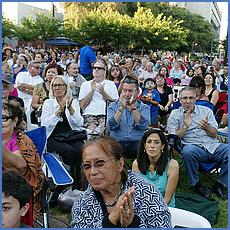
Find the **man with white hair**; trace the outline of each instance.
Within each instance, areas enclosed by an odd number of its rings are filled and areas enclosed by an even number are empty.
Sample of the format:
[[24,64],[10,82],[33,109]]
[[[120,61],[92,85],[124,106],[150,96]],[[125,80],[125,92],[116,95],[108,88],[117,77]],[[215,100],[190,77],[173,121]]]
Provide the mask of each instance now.
[[30,111],[30,107],[31,105],[33,92],[34,86],[38,84],[43,83],[44,80],[42,78],[39,74],[40,68],[40,62],[35,61],[31,61],[28,65],[28,71],[26,72],[19,72],[16,78],[15,84],[17,88],[18,92],[18,97],[22,98],[24,102],[25,106],[26,111]]

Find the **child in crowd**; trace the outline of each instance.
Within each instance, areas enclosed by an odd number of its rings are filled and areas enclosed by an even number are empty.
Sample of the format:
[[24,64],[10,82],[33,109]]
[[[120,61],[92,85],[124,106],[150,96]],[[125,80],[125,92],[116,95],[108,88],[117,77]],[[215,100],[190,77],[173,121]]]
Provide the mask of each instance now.
[[26,182],[26,180],[19,175],[14,172],[8,172],[6,171],[2,173],[2,227],[5,228],[28,228],[32,227],[21,223],[21,217],[25,216],[30,206],[29,201],[32,195],[32,189],[30,185]]
[[144,85],[145,89],[142,94],[141,100],[146,104],[150,106],[151,125],[153,127],[158,127],[158,105],[160,101],[161,101],[160,96],[158,92],[155,88],[155,82],[152,78],[148,78],[144,81]]

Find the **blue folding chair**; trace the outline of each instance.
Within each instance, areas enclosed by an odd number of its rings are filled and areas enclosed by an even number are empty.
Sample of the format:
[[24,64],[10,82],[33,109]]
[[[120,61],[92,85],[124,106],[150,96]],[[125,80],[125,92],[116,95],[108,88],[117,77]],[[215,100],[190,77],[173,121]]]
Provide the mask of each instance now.
[[[216,171],[218,174],[218,169],[220,168],[220,164],[216,161],[212,161],[214,162],[208,162],[202,163],[204,162],[199,162],[199,168],[208,178],[212,180],[212,179],[209,175],[212,171]],[[182,146],[181,140],[177,135],[173,134],[168,134],[167,137],[168,143],[171,149],[173,149],[180,154],[181,154]]]
[[[25,134],[32,140],[36,147],[40,157],[44,162],[46,167],[45,173],[47,177],[47,181],[46,182],[43,186],[41,194],[41,202],[43,219],[43,223],[37,220],[37,224],[44,228],[49,228],[49,201],[51,200],[53,193],[55,187],[59,185],[66,185],[71,184],[73,183],[73,179],[69,174],[62,164],[62,163],[54,154],[46,152],[46,128],[43,126],[37,128],[30,131],[27,131]],[[47,194],[47,190],[48,186],[51,191],[51,192],[48,196]],[[51,175],[52,181],[54,185],[51,184],[49,175]]]

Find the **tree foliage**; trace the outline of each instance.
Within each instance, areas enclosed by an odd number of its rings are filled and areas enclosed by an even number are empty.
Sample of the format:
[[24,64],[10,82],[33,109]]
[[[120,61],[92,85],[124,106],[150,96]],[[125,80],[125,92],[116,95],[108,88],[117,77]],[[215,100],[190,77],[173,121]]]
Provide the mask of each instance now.
[[16,36],[15,33],[15,25],[8,19],[6,19],[3,15],[2,18],[2,36],[3,38],[7,37],[11,39]]
[[22,39],[26,41],[30,41],[38,39],[45,40],[59,36],[62,36],[64,32],[64,28],[62,20],[43,14],[37,14],[35,19],[32,19],[32,17],[26,17],[22,19],[21,25],[16,28],[16,33],[17,37]]
[[[188,31],[183,29],[180,27],[181,21],[172,20],[172,17],[166,17],[161,14],[156,17],[152,14],[150,9],[142,7],[138,4],[137,9],[133,17],[123,12],[125,8],[121,5],[103,3],[87,12],[84,17],[78,18],[78,27],[76,27],[77,33],[74,39],[86,40],[94,38],[98,38],[104,47],[108,46],[112,46],[117,49],[121,48],[121,43],[124,47],[141,48],[160,48],[164,47],[166,49],[173,48],[173,49],[186,44],[186,36]],[[116,10],[118,7],[122,13]],[[72,30],[71,26],[69,30]]]

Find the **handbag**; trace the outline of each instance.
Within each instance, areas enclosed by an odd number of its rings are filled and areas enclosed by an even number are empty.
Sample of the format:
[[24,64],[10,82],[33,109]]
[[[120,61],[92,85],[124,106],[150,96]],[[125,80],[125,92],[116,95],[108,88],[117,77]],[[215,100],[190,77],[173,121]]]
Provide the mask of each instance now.
[[55,135],[54,139],[61,142],[70,143],[76,141],[82,141],[87,139],[87,135],[86,130],[70,130],[70,131],[63,133],[62,133]]
[[77,197],[85,191],[82,191],[75,189],[73,191],[72,186],[71,186],[67,188],[60,193],[58,197],[58,204],[60,208],[64,211],[71,211],[71,209],[73,205],[76,198]]

